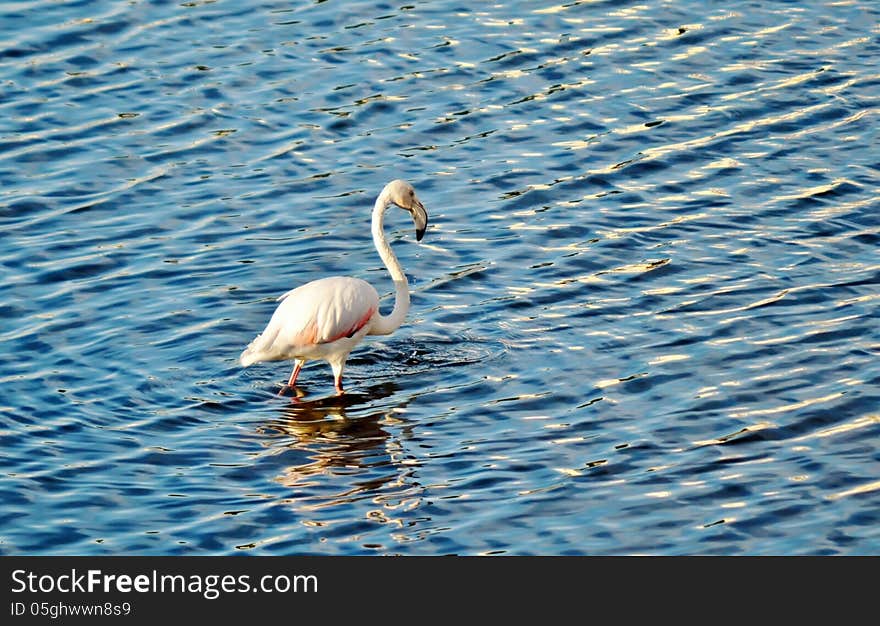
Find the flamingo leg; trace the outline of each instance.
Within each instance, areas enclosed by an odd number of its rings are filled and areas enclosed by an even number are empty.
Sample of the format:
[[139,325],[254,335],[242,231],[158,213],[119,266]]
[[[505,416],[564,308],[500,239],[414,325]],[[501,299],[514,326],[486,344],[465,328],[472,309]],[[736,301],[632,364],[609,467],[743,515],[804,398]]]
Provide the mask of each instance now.
[[348,356],[347,353],[331,361],[330,362],[334,376],[335,387],[338,394],[342,394],[344,391],[342,381],[342,376],[345,364],[345,360]]
[[295,360],[295,366],[289,379],[287,384],[283,386],[279,391],[277,395],[283,395],[287,389],[293,388],[297,378],[304,363],[304,360]]
[[295,362],[295,366],[289,379],[287,384],[289,387],[293,387],[299,374],[303,364],[303,360],[298,360]]

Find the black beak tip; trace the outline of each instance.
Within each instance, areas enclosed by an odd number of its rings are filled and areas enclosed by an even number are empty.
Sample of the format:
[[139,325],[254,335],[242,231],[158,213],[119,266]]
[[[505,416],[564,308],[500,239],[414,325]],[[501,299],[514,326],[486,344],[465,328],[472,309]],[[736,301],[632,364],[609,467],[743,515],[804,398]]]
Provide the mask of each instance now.
[[416,232],[416,237],[417,241],[421,241],[424,235],[425,231],[425,229],[417,229]]

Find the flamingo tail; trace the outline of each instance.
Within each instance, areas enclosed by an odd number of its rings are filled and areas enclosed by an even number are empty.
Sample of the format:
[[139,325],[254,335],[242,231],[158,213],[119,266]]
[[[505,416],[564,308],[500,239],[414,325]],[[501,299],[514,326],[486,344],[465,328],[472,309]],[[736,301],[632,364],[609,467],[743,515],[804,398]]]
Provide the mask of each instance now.
[[270,360],[268,352],[272,345],[277,334],[265,332],[255,338],[240,355],[239,361],[242,366],[247,367],[253,364],[261,361]]

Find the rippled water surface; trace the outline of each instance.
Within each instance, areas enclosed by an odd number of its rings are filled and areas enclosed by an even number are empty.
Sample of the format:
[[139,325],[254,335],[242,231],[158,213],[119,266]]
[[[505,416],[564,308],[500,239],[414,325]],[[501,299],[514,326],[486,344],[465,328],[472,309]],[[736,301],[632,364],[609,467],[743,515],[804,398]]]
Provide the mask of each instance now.
[[[0,554],[880,554],[880,204],[879,200],[880,10],[872,0],[777,2],[418,2],[67,1],[0,1],[0,299],[3,351],[0,366]],[[346,394],[335,395],[329,366],[315,362],[302,371],[298,398],[276,395],[291,370],[288,362],[240,368],[237,355],[269,319],[279,294],[306,281],[338,273],[365,278],[387,296],[393,288],[369,238],[369,211],[384,183],[398,176],[414,183],[432,222],[421,245],[405,212],[390,212],[385,226],[414,290],[408,322],[393,335],[369,340],[348,361]]]

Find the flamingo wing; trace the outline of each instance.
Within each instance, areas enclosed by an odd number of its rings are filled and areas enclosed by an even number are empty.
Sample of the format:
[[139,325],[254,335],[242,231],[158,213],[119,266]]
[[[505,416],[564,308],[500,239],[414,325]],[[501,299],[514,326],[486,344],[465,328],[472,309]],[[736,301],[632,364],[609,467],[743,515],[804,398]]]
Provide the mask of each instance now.
[[241,355],[242,364],[302,357],[322,344],[328,344],[343,338],[350,338],[370,323],[378,308],[379,297],[375,289],[363,280],[347,277],[331,277],[310,282],[288,292],[280,297],[281,301],[265,329],[248,347]]

